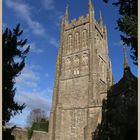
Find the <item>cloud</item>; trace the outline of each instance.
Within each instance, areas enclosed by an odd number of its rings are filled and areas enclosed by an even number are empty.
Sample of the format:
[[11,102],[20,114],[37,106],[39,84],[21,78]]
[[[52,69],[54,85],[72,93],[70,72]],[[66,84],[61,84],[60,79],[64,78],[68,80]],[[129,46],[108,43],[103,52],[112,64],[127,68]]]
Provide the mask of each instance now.
[[15,99],[20,103],[25,103],[28,108],[32,109],[39,108],[45,111],[47,110],[47,114],[50,110],[51,103],[51,99],[46,97],[43,96],[45,95],[40,95],[41,91],[36,91],[38,92],[21,92],[20,96],[19,96]]
[[21,74],[16,80],[16,85],[17,89],[16,92],[15,101],[21,104],[25,103],[26,107],[21,114],[17,114],[16,116],[11,119],[10,123],[15,124],[18,126],[23,127],[27,126],[26,125],[26,119],[29,113],[32,109],[39,108],[45,111],[48,117],[49,115],[51,106],[52,96],[52,91],[53,91],[51,87],[45,87],[45,89],[40,86],[41,84],[41,77],[40,72],[42,69],[43,68],[39,65],[26,65],[26,66],[23,70]]
[[50,9],[52,13],[53,11],[53,14],[51,15],[53,19],[53,23],[54,22],[56,27],[60,26],[60,24],[63,14],[63,12],[62,12],[57,9],[56,9],[54,0],[41,0],[41,3],[42,5],[45,9],[46,10],[50,11]]
[[62,13],[59,13],[57,17],[56,26],[59,27],[60,27],[63,15]]
[[51,107],[52,93],[52,89],[50,88],[48,88],[44,90],[32,91],[27,91],[29,92],[24,91],[20,91],[20,95],[19,93],[17,97],[17,93],[15,99],[18,103],[23,104],[21,103],[25,103],[26,105],[25,109],[23,109],[22,113],[18,114],[12,118],[11,118],[10,122],[9,122],[11,126],[15,125],[19,127],[26,127],[27,125],[27,117],[30,112],[34,109],[39,108],[44,111],[45,111],[46,115],[49,116]]
[[41,0],[42,6],[47,10],[54,10],[55,9],[54,0]]
[[26,109],[30,109],[31,110],[37,108],[39,108],[43,110],[47,113],[48,116],[50,111],[51,106],[52,96],[52,89],[50,88],[48,88],[44,90],[28,91],[20,91],[20,94],[15,98],[17,102],[21,104],[24,103],[26,104]]
[[114,46],[123,46],[123,42],[121,40],[119,41],[114,42],[116,41],[113,41],[112,44]]
[[33,43],[30,43],[30,51],[37,54],[43,53],[43,50],[39,48],[40,47],[35,45],[37,44]]
[[8,26],[7,25],[6,23],[2,23],[2,29],[4,29]]
[[48,87],[49,88],[43,89],[43,90],[39,88],[39,82],[40,78],[38,74],[37,72],[36,74],[37,68],[37,66],[40,70],[40,66],[36,65],[28,66],[24,68],[24,69],[19,77],[18,76],[16,80],[17,90],[16,99],[21,103],[26,103],[28,107],[32,109],[37,107],[44,108],[48,107],[49,108],[50,106],[52,94],[52,88]]
[[17,88],[22,88],[25,87],[23,88],[28,87],[33,87],[31,88],[35,87],[33,88],[37,87],[37,81],[41,78],[27,65],[23,70],[21,73],[21,75],[16,78],[16,84]]
[[29,5],[24,3],[20,1],[7,0],[5,1],[7,6],[12,9],[14,10],[18,17],[25,21],[28,25],[29,27],[35,35],[41,35],[41,36],[45,34],[45,30],[43,26],[37,21],[33,20],[31,16],[31,9]]
[[[27,23],[27,24],[31,30],[35,35],[46,36],[45,32],[46,32],[45,28],[37,21],[33,20],[31,16],[32,14],[32,10],[30,6],[26,3],[20,2],[22,1],[5,0],[6,5],[10,8],[16,13],[18,17],[22,19],[23,21]],[[54,6],[54,1],[52,0],[43,0],[41,1],[45,4],[42,5],[46,5],[46,9],[49,10],[50,10],[50,9],[54,11],[55,19],[53,16],[53,22],[54,22],[56,26],[58,26],[60,22],[61,17],[62,19],[62,14],[61,12],[56,10]],[[58,48],[59,44],[57,40],[52,36],[48,35],[49,44],[50,44],[55,47]],[[37,47],[35,43],[31,43],[31,51],[35,53],[42,53],[43,51],[43,50]],[[27,30],[26,28],[26,32],[30,32]]]
[[28,125],[26,125],[27,119],[28,114],[30,113],[30,109],[26,108],[24,109],[23,109],[22,113],[15,115],[17,116],[12,117],[10,121],[8,122],[8,126],[12,126],[11,127],[15,125],[17,126],[15,127],[20,127],[24,128]]
[[31,64],[30,69],[37,71],[43,70],[41,69],[43,68],[39,65],[32,65]]
[[49,77],[49,74],[47,73],[44,75],[47,77]]
[[50,44],[57,48],[59,47],[59,44],[57,40],[51,36],[48,36],[49,44]]

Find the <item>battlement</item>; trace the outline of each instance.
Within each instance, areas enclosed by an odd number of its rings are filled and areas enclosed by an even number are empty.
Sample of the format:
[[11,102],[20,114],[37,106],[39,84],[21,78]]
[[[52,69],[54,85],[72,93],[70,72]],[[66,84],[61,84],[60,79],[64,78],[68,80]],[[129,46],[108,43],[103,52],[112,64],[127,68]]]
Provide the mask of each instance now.
[[[87,16],[81,16],[77,19],[75,18],[73,19],[66,25],[65,30],[68,30],[74,28],[78,26],[83,25],[87,23],[89,23],[89,14],[85,15]],[[96,21],[96,18],[94,21],[95,26],[99,33],[103,36],[103,31],[100,26],[99,24],[100,23]]]
[[75,18],[70,21],[66,26],[66,30],[79,26],[83,24],[85,24],[89,22],[89,14],[88,14],[84,17],[85,16],[81,16],[77,19]]

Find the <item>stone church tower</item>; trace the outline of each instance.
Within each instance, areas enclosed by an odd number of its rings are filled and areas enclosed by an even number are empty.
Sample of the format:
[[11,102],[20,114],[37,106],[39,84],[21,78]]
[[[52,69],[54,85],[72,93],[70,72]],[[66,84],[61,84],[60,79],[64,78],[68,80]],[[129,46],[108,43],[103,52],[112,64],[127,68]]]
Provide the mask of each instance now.
[[100,16],[99,23],[95,19],[94,12],[94,8],[91,0],[89,0],[88,8],[88,12],[85,17],[81,16],[78,20],[74,19],[69,23],[68,16],[68,7],[66,8],[66,12],[64,17],[63,17],[61,25],[60,44],[56,65],[56,77],[53,95],[52,109],[51,109],[49,125],[49,140],[92,140],[92,134],[101,120],[102,99],[106,98],[107,90],[113,83],[112,78],[112,68],[111,63],[109,59],[108,53],[107,38],[107,32],[106,27],[103,23],[101,13]]

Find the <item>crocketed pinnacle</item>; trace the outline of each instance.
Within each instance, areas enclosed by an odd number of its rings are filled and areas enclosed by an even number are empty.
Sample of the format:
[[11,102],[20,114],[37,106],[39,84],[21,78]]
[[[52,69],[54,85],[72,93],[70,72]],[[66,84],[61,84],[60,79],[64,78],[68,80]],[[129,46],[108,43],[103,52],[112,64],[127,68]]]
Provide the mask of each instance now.
[[89,4],[89,10],[94,11],[94,6],[93,8],[92,0],[89,0],[88,6]]
[[125,47],[123,48],[124,54],[124,69],[129,67],[128,62],[128,61],[126,53],[126,48]]
[[68,4],[66,7],[65,16],[65,20],[69,21],[68,20],[68,14],[69,16],[68,9]]

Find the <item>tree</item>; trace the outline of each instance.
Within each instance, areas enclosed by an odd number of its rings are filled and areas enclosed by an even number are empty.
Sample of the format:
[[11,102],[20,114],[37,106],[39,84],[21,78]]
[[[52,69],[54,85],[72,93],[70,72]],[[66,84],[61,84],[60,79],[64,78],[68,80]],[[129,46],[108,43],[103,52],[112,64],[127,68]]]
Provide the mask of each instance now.
[[3,82],[2,89],[2,101],[3,99],[2,106],[2,117],[3,125],[10,120],[10,118],[18,113],[21,113],[24,108],[25,108],[25,104],[20,105],[20,104],[15,101],[14,98],[16,92],[15,83],[15,78],[21,74],[21,72],[25,66],[25,60],[26,56],[29,51],[30,46],[27,46],[27,39],[24,40],[20,39],[21,34],[22,36],[23,30],[20,30],[20,25],[18,24],[16,28],[12,30],[6,28],[4,32],[3,30],[2,41],[2,67],[3,65],[2,78]]
[[[137,13],[138,9],[138,1],[136,0],[117,0],[117,1],[112,3],[113,5],[118,7],[119,8],[119,12],[120,16],[118,20],[117,21],[117,29],[123,33],[121,36],[120,34],[121,40],[125,43],[123,44],[131,47],[131,55],[130,55],[133,60],[133,63],[137,65],[138,63],[138,11]],[[104,0],[104,2],[108,2],[110,0]]]
[[27,116],[28,129],[27,127],[28,131],[28,139],[30,139],[32,135],[34,130],[43,131],[48,132],[49,121],[47,116],[46,118],[45,112],[43,110],[39,109],[33,109],[30,113],[28,117]]
[[27,124],[29,127],[32,126],[33,123],[36,122],[40,122],[41,119],[45,118],[45,112],[39,108],[35,109],[33,109],[27,117]]
[[138,79],[131,73],[130,68],[131,67],[127,67],[124,71],[124,74],[120,81],[111,87],[107,93],[107,99],[103,101],[102,112],[102,120],[100,124],[99,123],[94,133],[93,134],[93,140],[137,140],[138,128],[137,123],[138,125],[138,89],[137,85]]

